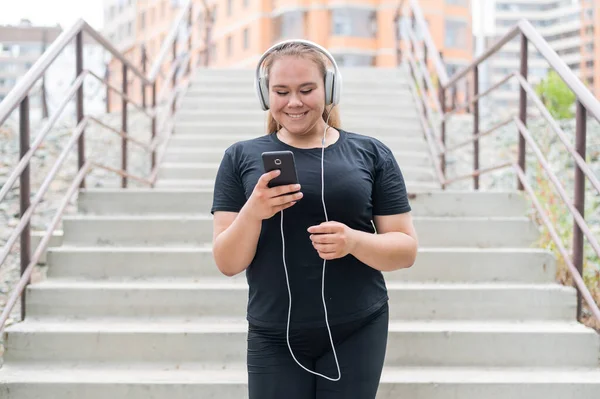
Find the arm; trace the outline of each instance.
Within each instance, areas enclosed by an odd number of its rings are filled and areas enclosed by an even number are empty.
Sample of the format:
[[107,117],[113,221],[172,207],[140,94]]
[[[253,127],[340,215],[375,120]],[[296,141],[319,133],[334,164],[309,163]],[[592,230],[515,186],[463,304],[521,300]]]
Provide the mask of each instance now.
[[391,271],[403,268],[411,267],[414,263],[417,255],[418,245],[418,238],[412,222],[412,217],[410,213],[386,216],[374,216],[374,222],[377,230],[377,234],[373,234],[356,230],[352,230],[352,235],[354,235],[352,249],[350,254],[369,266],[381,271]]
[[245,270],[251,262],[255,255],[262,224],[261,220],[251,217],[247,208],[243,207],[239,213],[231,212],[215,212],[214,217],[213,244],[213,255],[218,268],[224,274],[228,276],[233,276]]
[[268,182],[280,174],[279,169],[262,175],[258,181],[250,197],[241,208],[239,213],[233,212],[218,211],[214,212],[213,231],[213,256],[220,271],[227,276],[233,276],[245,270],[250,264],[255,255],[258,242],[262,227],[262,221],[271,217],[275,214],[294,205],[302,196],[301,192],[290,194],[300,189],[300,185],[290,185],[268,188]]
[[374,221],[378,234],[374,234],[351,229],[343,223],[335,222],[326,222],[308,229],[313,245],[318,252],[321,258],[329,260],[343,257],[350,254],[369,266],[380,271],[391,271],[412,266],[416,258],[418,246],[418,239],[412,221],[412,215],[408,213],[385,216],[375,216]]

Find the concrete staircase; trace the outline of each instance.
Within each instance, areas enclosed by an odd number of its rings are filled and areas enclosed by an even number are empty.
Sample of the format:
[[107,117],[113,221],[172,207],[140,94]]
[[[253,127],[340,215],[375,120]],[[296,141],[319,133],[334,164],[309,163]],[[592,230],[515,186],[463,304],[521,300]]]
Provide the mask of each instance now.
[[[0,398],[13,399],[53,398],[68,399],[207,398],[236,399],[247,397],[245,362],[247,285],[243,274],[230,279],[219,274],[211,255],[212,218],[209,213],[214,177],[224,149],[234,141],[265,134],[265,119],[252,90],[252,71],[228,70],[200,70],[178,114],[177,133],[171,141],[156,190],[84,190],[79,197],[79,214],[65,218],[63,245],[48,251],[48,279],[27,289],[27,319],[5,331],[5,363],[0,372]],[[531,247],[538,234],[536,226],[526,217],[527,201],[515,192],[443,192],[438,189],[404,74],[398,70],[345,69],[341,110],[344,129],[378,137],[392,148],[406,178],[421,246],[417,263],[410,269],[386,274],[390,296],[391,316],[388,351],[378,399],[404,398],[435,399],[596,399],[600,396],[599,335],[575,322],[575,290],[554,283],[555,261],[547,252]]]

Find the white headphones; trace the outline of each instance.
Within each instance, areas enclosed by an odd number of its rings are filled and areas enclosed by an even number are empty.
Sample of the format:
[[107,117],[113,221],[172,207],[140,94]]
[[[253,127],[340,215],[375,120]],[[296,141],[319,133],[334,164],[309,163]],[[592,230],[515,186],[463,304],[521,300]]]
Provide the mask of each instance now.
[[335,105],[339,104],[341,93],[342,81],[342,77],[334,57],[323,47],[313,42],[299,39],[291,39],[275,44],[264,53],[259,60],[256,68],[254,84],[255,88],[262,110],[267,111],[269,107],[268,77],[262,74],[262,64],[265,58],[273,52],[283,49],[286,45],[291,44],[299,43],[315,49],[322,53],[329,59],[333,66],[334,70],[327,69],[325,77],[325,105]]
[[[334,58],[326,49],[312,42],[304,40],[288,40],[277,44],[268,49],[262,56],[257,65],[254,84],[261,106],[264,111],[269,110],[268,91],[268,84],[267,77],[261,74],[261,65],[267,55],[274,51],[282,49],[285,45],[293,43],[300,43],[310,47],[314,48],[324,54],[331,62],[334,67],[334,71],[327,70],[325,78],[325,101],[326,105],[333,104],[334,108],[339,102],[341,91],[341,75]],[[311,370],[302,365],[296,358],[291,347],[289,339],[289,335],[292,304],[292,295],[289,280],[285,255],[284,212],[283,210],[279,212],[281,216],[280,225],[282,241],[282,255],[289,297],[289,303],[286,336],[287,345],[291,355],[298,365],[306,371],[315,375],[334,382],[341,380],[341,371],[335,348],[329,323],[324,289],[325,281],[326,260],[323,260],[322,279],[322,300],[326,324],[334,357],[336,363],[338,374],[336,378],[329,377]],[[325,138],[328,127],[329,114],[327,118],[325,130],[323,134],[321,153],[321,197],[325,219],[328,222],[329,220],[325,203],[324,182],[324,160]]]

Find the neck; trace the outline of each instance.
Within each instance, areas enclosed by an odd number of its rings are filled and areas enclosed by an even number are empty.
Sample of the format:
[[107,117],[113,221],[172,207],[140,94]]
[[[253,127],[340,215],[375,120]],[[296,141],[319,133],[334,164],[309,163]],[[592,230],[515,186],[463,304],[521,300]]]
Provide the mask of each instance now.
[[[307,131],[302,133],[290,133],[284,126],[278,132],[280,140],[290,145],[309,148],[319,146],[321,145],[326,126],[325,122],[322,119]],[[336,129],[329,128],[326,137],[326,144],[331,142],[332,139],[337,140],[337,134],[335,138],[331,133]]]

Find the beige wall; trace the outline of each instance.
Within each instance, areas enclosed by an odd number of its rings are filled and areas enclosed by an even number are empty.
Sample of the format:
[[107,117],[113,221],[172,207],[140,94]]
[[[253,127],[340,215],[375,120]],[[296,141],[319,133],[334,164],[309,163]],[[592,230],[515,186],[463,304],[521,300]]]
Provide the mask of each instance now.
[[[333,0],[327,0],[317,3],[307,0],[248,0],[248,6],[244,7],[243,0],[232,1],[231,16],[227,12],[228,0],[215,0],[218,9],[215,30],[216,58],[215,66],[224,67],[253,67],[259,56],[274,42],[274,33],[275,20],[281,12],[294,10],[303,11],[304,33],[301,38],[312,40],[335,52],[350,52],[373,56],[373,66],[390,67],[396,64],[394,49],[395,38],[393,20],[398,1],[374,0],[353,0],[341,2]],[[460,61],[464,63],[470,61],[473,47],[471,30],[470,1],[465,0],[466,6],[447,5],[445,0],[420,0],[425,17],[429,22],[435,42],[447,59]],[[332,34],[332,14],[334,7],[353,5],[375,12],[376,34],[372,37],[337,36]],[[467,22],[464,46],[453,48],[444,46],[445,22],[448,18]],[[244,28],[250,29],[250,43],[247,49],[242,48]],[[228,41],[231,41],[232,51],[228,54]]]
[[[391,67],[396,66],[394,17],[399,0],[348,0],[344,1],[324,0],[318,2],[310,0],[194,0],[195,10],[204,9],[205,2],[216,10],[216,20],[212,32],[211,67],[254,68],[259,57],[269,46],[282,39],[277,37],[278,22],[283,14],[289,16],[291,11],[299,14],[298,24],[284,22],[279,24],[282,29],[292,29],[291,37],[312,40],[326,47],[337,57],[344,55],[347,60],[339,62],[343,66],[347,62],[359,60],[372,66]],[[428,22],[434,41],[448,63],[455,64],[466,64],[471,60],[473,47],[471,30],[470,1],[464,0],[464,5],[459,6],[448,4],[449,0],[420,0],[424,15]],[[155,59],[178,11],[171,7],[171,0],[138,0],[136,15],[136,44],[127,51],[127,57],[139,65],[141,55],[140,50],[142,42],[146,44],[151,61]],[[357,22],[349,30],[350,34],[334,34],[333,17],[336,9],[345,8],[353,4],[353,15]],[[445,41],[447,34],[446,25],[450,21],[465,21],[463,43],[459,46],[446,46]],[[112,76],[111,83],[121,88],[121,64],[113,61],[111,65]],[[141,88],[136,79],[130,87],[130,95],[141,102]],[[204,35],[199,25],[194,34],[194,47],[202,46]],[[121,100],[117,95],[111,95],[112,109],[120,109]],[[298,33],[291,28],[298,27]]]

